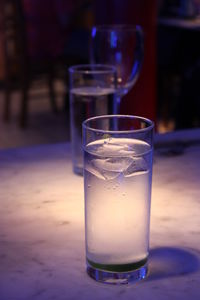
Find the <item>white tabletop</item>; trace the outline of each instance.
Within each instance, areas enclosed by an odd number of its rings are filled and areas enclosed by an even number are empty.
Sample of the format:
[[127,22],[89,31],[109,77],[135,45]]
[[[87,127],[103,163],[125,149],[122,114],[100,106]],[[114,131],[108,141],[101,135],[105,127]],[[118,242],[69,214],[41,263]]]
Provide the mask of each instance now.
[[[168,135],[162,137],[159,149],[155,151],[154,164],[152,196],[150,254],[149,263],[149,275],[146,279],[135,284],[119,286],[104,285],[89,278],[85,271],[84,224],[83,178],[72,174],[69,144],[61,144],[0,151],[0,300],[33,300],[100,299],[132,299],[136,300],[157,299],[161,300],[172,299],[190,299],[197,300],[200,296],[200,174],[200,142],[200,131],[196,131],[196,135],[191,135],[194,131],[190,131],[181,135],[176,133],[171,135],[170,141]],[[170,146],[161,147],[164,141],[171,142]],[[176,142],[179,136],[182,136],[180,145]],[[182,152],[181,146],[185,147]]]
[[198,17],[191,19],[178,18],[168,17],[160,17],[158,20],[158,24],[163,25],[170,27],[175,27],[183,29],[194,30],[200,30],[200,18]]

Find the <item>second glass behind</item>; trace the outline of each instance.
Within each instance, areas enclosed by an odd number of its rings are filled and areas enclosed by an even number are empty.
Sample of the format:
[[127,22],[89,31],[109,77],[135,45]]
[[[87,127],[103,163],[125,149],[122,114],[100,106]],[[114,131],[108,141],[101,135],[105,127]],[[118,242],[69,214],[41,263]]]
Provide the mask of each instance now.
[[72,156],[73,172],[82,176],[83,172],[83,162],[82,139],[82,122],[87,119],[94,116],[112,114],[115,112],[116,100],[116,87],[117,81],[116,70],[113,66],[99,64],[95,65],[80,65],[69,67],[69,77],[70,99],[70,114],[71,136]]

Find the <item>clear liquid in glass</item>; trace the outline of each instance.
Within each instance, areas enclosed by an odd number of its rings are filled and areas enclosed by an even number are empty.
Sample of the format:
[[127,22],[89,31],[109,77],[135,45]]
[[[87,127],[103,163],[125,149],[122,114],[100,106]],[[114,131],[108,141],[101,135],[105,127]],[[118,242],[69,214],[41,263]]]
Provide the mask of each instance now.
[[71,113],[70,111],[71,121],[71,131],[72,153],[72,157],[74,172],[78,174],[83,174],[83,163],[82,140],[82,122],[90,117],[101,115],[112,114],[115,103],[116,98],[115,97],[115,91],[113,88],[95,87],[85,86],[83,87],[71,89],[70,94],[70,100],[71,106],[70,104]]
[[143,266],[147,262],[149,243],[150,204],[151,194],[152,156],[152,150],[149,144],[143,141],[127,138],[107,138],[107,139],[95,141],[87,145],[84,152],[85,208],[86,251],[87,263],[94,268],[100,269],[111,272],[128,272]]

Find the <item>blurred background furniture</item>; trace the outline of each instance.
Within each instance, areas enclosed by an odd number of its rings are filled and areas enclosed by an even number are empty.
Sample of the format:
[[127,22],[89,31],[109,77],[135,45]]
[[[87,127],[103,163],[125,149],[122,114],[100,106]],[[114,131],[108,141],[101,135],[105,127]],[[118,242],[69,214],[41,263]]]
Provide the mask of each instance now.
[[[67,69],[69,65],[76,63],[81,63],[86,61],[86,43],[87,41],[84,35],[87,30],[78,31],[78,24],[77,20],[81,19],[83,14],[88,7],[88,1],[56,1],[52,0],[48,1],[28,0],[3,0],[1,4],[2,12],[4,38],[5,60],[5,90],[4,121],[10,120],[10,110],[11,94],[13,90],[17,88],[21,91],[21,98],[19,122],[21,127],[26,127],[28,119],[28,111],[29,91],[33,82],[37,80],[37,86],[40,86],[41,80],[45,80],[48,87],[49,98],[51,107],[53,112],[57,112],[56,98],[56,94],[54,86],[54,80],[60,76],[66,83]],[[77,47],[77,36],[81,37],[79,46],[82,45],[82,49]]]
[[21,103],[19,121],[20,127],[25,127],[27,124],[28,102],[29,96],[29,90],[34,79],[41,79],[41,76],[47,80],[49,91],[49,97],[52,109],[55,113],[57,111],[54,87],[53,88],[54,72],[54,63],[49,56],[41,59],[36,57],[34,59],[29,56],[27,38],[27,29],[23,6],[21,1],[17,0],[4,0],[2,4],[4,31],[5,62],[5,93],[4,116],[4,120],[9,121],[11,112],[10,111],[11,94],[14,88],[20,89],[21,93]]
[[158,20],[157,37],[157,58],[158,66],[157,70],[158,78],[158,111],[157,118],[166,122],[173,122],[172,129],[192,128],[200,126],[200,95],[199,91],[200,61],[200,47],[198,42],[200,31],[200,22],[199,15],[200,1],[179,1],[176,3],[172,1],[170,6],[169,1],[165,1],[160,13]]
[[[160,0],[154,1],[140,0],[127,0],[121,1],[103,0],[3,0],[0,3],[0,113],[11,122],[4,123],[0,117],[1,134],[0,145],[16,145],[13,137],[17,136],[16,131],[21,136],[20,145],[29,144],[33,131],[34,143],[41,142],[41,133],[45,127],[49,142],[55,142],[55,132],[66,132],[69,128],[69,120],[67,111],[69,101],[67,85],[67,66],[74,64],[88,62],[87,45],[90,29],[93,24],[111,23],[121,23],[132,24],[139,23],[144,27],[145,53],[143,68],[138,81],[133,89],[122,102],[122,114],[127,112],[144,115],[156,121],[158,132],[164,132],[180,128],[200,127],[200,106],[199,79],[200,75],[199,58],[200,49],[198,41],[199,37],[199,31],[193,28],[193,23],[196,28],[199,23],[200,7],[200,0]],[[27,60],[35,71],[31,73],[28,87],[24,97],[26,101],[23,109],[23,93],[19,58],[15,60],[17,51],[24,63],[25,59],[11,38],[11,31],[5,36],[5,26],[3,20],[5,4],[7,14],[11,15],[13,4],[20,2],[23,9],[25,27],[23,30],[26,40],[19,37],[25,45],[28,55]],[[59,113],[53,114],[49,108],[49,103],[54,111],[53,104],[50,100],[49,72],[38,73],[40,61],[46,61],[50,57],[55,105]],[[4,48],[12,58],[9,65],[12,72],[11,81],[7,80],[5,76],[7,61]],[[183,9],[185,4],[190,2],[195,3],[197,9],[195,15],[191,16],[191,12]],[[16,126],[16,115],[20,125],[28,129],[22,130]],[[67,125],[63,128],[60,121],[62,117]],[[37,91],[37,101],[28,101],[35,96]],[[61,84],[62,90],[57,89],[57,81]],[[52,130],[52,125],[57,122],[57,129]],[[179,24],[188,26],[186,28],[178,28]],[[179,8],[182,4],[181,15],[179,15]],[[10,143],[3,143],[4,137]],[[58,141],[64,141],[66,137],[64,136]],[[6,92],[8,100],[4,101]],[[20,104],[18,101],[21,93]],[[45,93],[41,92],[41,86]]]

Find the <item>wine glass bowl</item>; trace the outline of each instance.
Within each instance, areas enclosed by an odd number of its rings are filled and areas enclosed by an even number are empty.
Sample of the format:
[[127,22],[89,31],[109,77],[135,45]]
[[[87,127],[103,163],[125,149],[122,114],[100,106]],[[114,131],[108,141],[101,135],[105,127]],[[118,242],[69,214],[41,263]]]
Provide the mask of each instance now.
[[117,73],[117,93],[119,98],[128,93],[128,92],[133,86],[137,80],[141,69],[143,58],[143,35],[142,28],[138,25],[135,26],[131,25],[100,25],[92,28],[91,34],[90,47],[90,57],[91,63],[100,63],[112,65],[116,67]]

